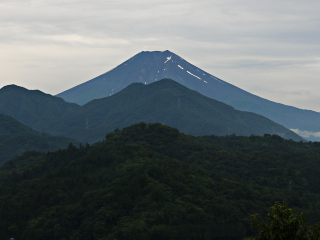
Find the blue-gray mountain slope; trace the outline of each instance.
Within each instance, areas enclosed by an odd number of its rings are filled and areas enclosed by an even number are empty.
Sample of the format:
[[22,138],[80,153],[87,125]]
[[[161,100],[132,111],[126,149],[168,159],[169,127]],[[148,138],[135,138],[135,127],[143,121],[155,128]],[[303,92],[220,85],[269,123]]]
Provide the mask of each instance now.
[[[118,92],[134,82],[140,82],[148,84],[164,78],[170,78],[189,88],[197,91],[204,95],[232,106],[239,110],[253,112],[264,116],[290,129],[298,129],[303,131],[320,132],[320,113],[308,110],[304,110],[274,102],[262,98],[245,91],[218,78],[196,67],[177,55],[169,51],[160,52],[159,50],[154,52],[141,52],[110,71],[82,84],[76,86],[57,95],[67,101],[82,105],[92,100],[112,95]],[[320,140],[313,138],[307,138],[310,140]]]

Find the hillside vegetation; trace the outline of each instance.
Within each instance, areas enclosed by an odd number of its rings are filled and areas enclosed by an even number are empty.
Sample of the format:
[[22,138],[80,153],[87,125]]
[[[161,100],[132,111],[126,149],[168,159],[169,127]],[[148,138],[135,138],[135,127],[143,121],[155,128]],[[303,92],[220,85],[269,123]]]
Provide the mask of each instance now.
[[77,143],[77,141],[64,137],[52,136],[46,133],[36,131],[24,125],[11,117],[0,114],[0,165],[13,157],[21,154],[26,151],[31,150],[44,151],[44,152],[57,150],[60,148],[66,148],[70,142]]
[[45,154],[29,152],[6,163],[0,170],[0,230],[2,238],[31,239],[84,239],[212,239],[239,240],[256,233],[250,226],[250,214],[266,214],[268,209],[277,201],[286,201],[289,205],[304,213],[310,223],[319,222],[320,216],[320,179],[320,144],[289,141],[275,135],[240,137],[234,135],[226,137],[209,136],[205,137],[195,137],[182,134],[176,129],[159,124],[149,124],[142,123],[120,130],[116,130],[106,135],[105,140],[96,144],[77,147],[69,145],[68,149]]

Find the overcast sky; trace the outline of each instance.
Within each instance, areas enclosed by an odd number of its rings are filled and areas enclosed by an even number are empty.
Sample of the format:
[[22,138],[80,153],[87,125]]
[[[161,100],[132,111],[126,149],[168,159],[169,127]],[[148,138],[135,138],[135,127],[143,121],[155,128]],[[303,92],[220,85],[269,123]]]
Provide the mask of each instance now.
[[31,89],[37,89],[54,95],[106,72],[141,51],[170,50],[196,66],[228,82],[252,93],[270,100],[305,109],[320,111],[320,0],[267,0],[174,0],[89,0],[0,0],[0,87],[10,84],[14,84]]

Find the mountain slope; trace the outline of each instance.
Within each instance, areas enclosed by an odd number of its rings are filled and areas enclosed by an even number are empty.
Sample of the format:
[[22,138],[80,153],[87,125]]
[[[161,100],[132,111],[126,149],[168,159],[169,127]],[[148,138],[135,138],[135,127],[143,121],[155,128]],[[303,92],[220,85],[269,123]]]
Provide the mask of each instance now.
[[172,80],[168,79],[164,79],[148,85],[138,83],[132,84],[117,94],[105,98],[94,100],[86,104],[82,107],[82,111],[71,116],[67,120],[67,122],[72,122],[72,126],[60,124],[60,131],[58,133],[64,135],[83,141],[81,134],[85,135],[87,140],[96,141],[103,138],[105,133],[111,131],[116,128],[122,128],[136,123],[143,122],[151,123],[158,122],[173,127],[177,128],[184,133],[194,135],[229,135],[234,134],[242,136],[270,134],[274,133],[286,138],[298,141],[302,140],[299,136],[280,125],[275,123],[264,117],[253,113],[239,111],[223,103],[204,96],[195,91],[191,90]]
[[132,84],[118,93],[106,98],[94,100],[82,106],[66,102],[60,98],[45,94],[39,91],[29,91],[20,87],[12,86],[0,90],[0,97],[3,101],[0,105],[0,113],[11,115],[27,125],[39,131],[44,131],[56,135],[66,136],[84,142],[93,142],[102,140],[106,134],[116,128],[123,128],[139,122],[153,123],[158,122],[174,127],[185,133],[195,135],[227,135],[234,134],[247,136],[249,135],[277,134],[285,138],[301,141],[300,137],[282,126],[273,122],[266,118],[252,113],[239,111],[223,103],[204,96],[172,80],[166,79],[147,85],[139,83]]
[[60,148],[66,148],[70,142],[77,143],[73,140],[65,137],[55,137],[45,133],[41,133],[34,130],[24,125],[11,117],[0,114],[0,165],[15,156],[22,154],[23,152],[32,150],[39,151],[47,152],[56,150]]
[[[320,132],[320,113],[308,110],[304,110],[270,101],[249,93],[218,78],[204,71],[189,63],[177,55],[169,51],[160,52],[157,51],[153,52],[141,52],[110,71],[82,84],[56,95],[63,98],[67,101],[77,103],[82,105],[94,99],[106,97],[118,92],[134,82],[150,83],[165,78],[170,78],[189,88],[197,91],[204,95],[232,106],[239,110],[248,111],[262,115],[290,129],[298,129],[303,131]],[[317,140],[310,136],[309,140]]]

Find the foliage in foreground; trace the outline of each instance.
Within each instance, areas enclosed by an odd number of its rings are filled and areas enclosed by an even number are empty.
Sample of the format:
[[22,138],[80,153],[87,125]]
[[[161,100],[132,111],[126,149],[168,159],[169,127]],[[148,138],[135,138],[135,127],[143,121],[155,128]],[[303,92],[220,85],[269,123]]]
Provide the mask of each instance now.
[[310,225],[312,226],[307,226],[305,217],[301,214],[297,214],[293,209],[288,207],[285,203],[283,204],[277,202],[271,209],[264,221],[259,220],[257,215],[252,215],[252,225],[259,228],[259,232],[257,236],[246,240],[285,240],[283,239],[292,240],[320,240],[320,224]]

